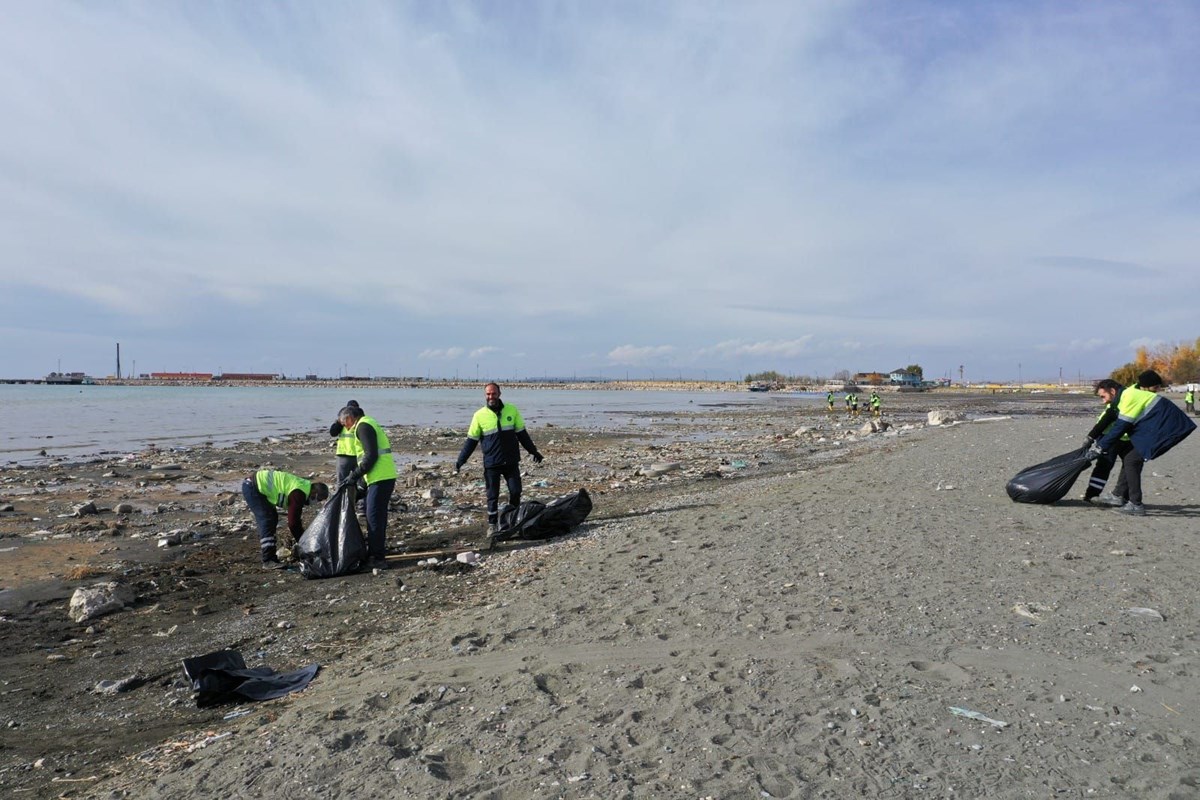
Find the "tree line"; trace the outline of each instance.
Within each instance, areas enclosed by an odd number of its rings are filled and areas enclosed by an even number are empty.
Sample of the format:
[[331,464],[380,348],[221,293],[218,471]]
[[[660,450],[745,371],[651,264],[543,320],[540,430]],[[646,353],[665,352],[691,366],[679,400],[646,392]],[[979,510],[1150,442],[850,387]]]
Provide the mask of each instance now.
[[1167,344],[1151,349],[1143,346],[1136,349],[1134,360],[1114,370],[1110,377],[1123,385],[1130,385],[1135,382],[1139,374],[1148,369],[1154,369],[1168,385],[1200,382],[1200,337],[1190,343]]

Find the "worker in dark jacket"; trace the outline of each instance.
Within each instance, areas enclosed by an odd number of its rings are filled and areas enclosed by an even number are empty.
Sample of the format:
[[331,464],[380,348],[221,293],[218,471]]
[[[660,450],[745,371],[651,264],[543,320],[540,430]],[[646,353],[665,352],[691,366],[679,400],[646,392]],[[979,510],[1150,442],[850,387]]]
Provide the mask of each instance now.
[[507,484],[509,504],[515,507],[520,504],[522,489],[520,470],[520,446],[528,452],[536,463],[541,463],[543,458],[526,430],[522,416],[516,406],[502,402],[500,387],[495,382],[485,385],[485,405],[474,414],[464,443],[455,463],[455,472],[459,471],[478,446],[482,444],[483,450],[485,490],[487,506],[488,536],[493,537],[497,532],[499,484],[502,477]]
[[[1122,468],[1111,505],[1122,504],[1114,510],[1137,517],[1146,515],[1142,494],[1141,477],[1144,461],[1165,453],[1194,430],[1195,426],[1177,406],[1156,394],[1165,386],[1162,378],[1152,369],[1139,374],[1136,386],[1125,389],[1113,380],[1104,380],[1097,383],[1096,393],[1106,402],[1117,407],[1117,418],[1089,452],[1090,457],[1099,458],[1114,453],[1121,457]],[[1128,442],[1123,438],[1128,433]]]
[[303,508],[312,502],[322,502],[329,497],[328,487],[325,483],[314,482],[283,471],[263,469],[243,481],[242,493],[257,522],[263,567],[269,569],[282,566],[277,554],[276,532],[279,520],[278,509],[286,508],[288,529],[297,541],[305,532],[301,520]]

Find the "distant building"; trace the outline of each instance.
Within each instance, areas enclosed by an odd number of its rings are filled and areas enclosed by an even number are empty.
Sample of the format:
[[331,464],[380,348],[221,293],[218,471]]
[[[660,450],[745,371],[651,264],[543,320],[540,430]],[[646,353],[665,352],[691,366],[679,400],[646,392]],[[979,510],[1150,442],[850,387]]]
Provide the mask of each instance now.
[[864,372],[862,373],[856,373],[853,378],[853,383],[861,385],[870,385],[877,386],[882,385],[889,380],[884,374],[877,372]]
[[273,381],[281,377],[275,374],[261,373],[223,373],[223,374],[211,376],[212,380],[229,381]]
[[914,372],[910,372],[902,368],[902,369],[893,370],[889,375],[889,381],[892,385],[903,386],[919,386],[923,383],[920,375]]
[[213,373],[175,372],[153,372],[148,375],[142,374],[141,378],[146,378],[162,380],[187,380],[192,381],[197,380],[208,381],[213,378]]

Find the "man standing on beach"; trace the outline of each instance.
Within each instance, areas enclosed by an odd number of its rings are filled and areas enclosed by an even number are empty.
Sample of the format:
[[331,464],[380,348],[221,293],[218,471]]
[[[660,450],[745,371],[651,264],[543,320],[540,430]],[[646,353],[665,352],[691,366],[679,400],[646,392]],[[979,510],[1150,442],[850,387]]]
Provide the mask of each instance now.
[[1195,395],[1194,388],[1190,383],[1185,393],[1185,408],[1188,413],[1195,413],[1194,404]]
[[495,536],[498,517],[499,484],[502,477],[506,481],[508,492],[508,503],[514,507],[520,504],[522,488],[520,472],[520,445],[530,454],[535,463],[541,463],[543,458],[526,430],[522,416],[516,406],[501,401],[501,390],[497,383],[492,382],[485,385],[485,405],[474,414],[463,446],[455,463],[456,474],[481,442],[483,446],[485,491],[487,506],[488,536]]
[[881,400],[877,392],[873,390],[869,399],[870,408],[874,417],[881,417]]
[[329,497],[329,489],[325,483],[313,482],[287,472],[263,469],[243,481],[242,488],[243,496],[256,519],[260,541],[262,564],[265,569],[274,569],[282,566],[277,554],[276,532],[279,520],[278,508],[287,508],[288,529],[297,541],[305,532],[301,520],[303,507],[313,502],[322,502]]
[[826,401],[827,399],[827,404],[828,410],[831,414],[834,410],[835,402],[835,397],[833,391],[828,391]]
[[339,413],[339,421],[345,429],[353,434],[357,466],[340,482],[339,487],[356,484],[362,479],[366,484],[365,513],[367,525],[368,567],[372,569],[387,569],[386,552],[386,533],[389,502],[394,491],[398,474],[387,435],[379,423],[366,415],[360,407],[347,405]]

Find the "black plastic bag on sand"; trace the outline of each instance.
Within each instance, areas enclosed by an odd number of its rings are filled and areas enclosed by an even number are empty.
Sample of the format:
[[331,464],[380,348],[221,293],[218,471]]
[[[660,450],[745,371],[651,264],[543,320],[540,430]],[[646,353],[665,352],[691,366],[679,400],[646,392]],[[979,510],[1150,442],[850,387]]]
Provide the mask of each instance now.
[[355,489],[353,485],[346,485],[333,494],[317,516],[307,528],[297,544],[296,556],[300,564],[300,573],[308,578],[324,578],[344,575],[357,571],[365,560],[366,548],[360,524],[355,511]]
[[1051,504],[1065,496],[1078,477],[1092,462],[1087,458],[1088,448],[1081,448],[1075,451],[1058,456],[1040,464],[1024,469],[1011,479],[1006,486],[1007,493],[1014,502],[1038,504]]
[[592,509],[592,502],[586,490],[582,488],[576,492],[560,497],[549,504],[533,501],[524,501],[515,508],[507,504],[498,515],[496,539],[520,539],[531,540],[542,539],[564,534],[585,520]]
[[192,687],[197,706],[202,707],[247,700],[263,701],[276,698],[305,688],[317,673],[320,665],[313,664],[293,672],[276,674],[270,667],[247,668],[241,653],[233,650],[223,650],[182,660],[184,672]]

